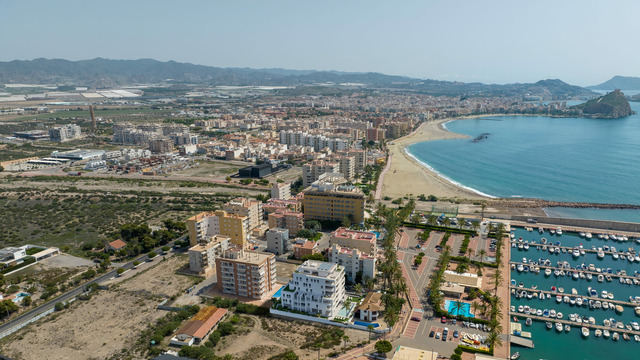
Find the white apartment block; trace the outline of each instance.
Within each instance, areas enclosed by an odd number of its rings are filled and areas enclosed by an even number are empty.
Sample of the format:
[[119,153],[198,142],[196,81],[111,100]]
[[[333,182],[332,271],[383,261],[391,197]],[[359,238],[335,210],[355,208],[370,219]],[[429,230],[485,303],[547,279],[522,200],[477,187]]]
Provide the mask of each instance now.
[[195,273],[204,275],[208,277],[215,271],[215,258],[230,248],[230,238],[228,237],[218,235],[214,235],[209,243],[201,243],[190,248],[188,252],[189,260],[190,270]]
[[294,131],[288,130],[290,131],[281,131],[279,134],[279,139],[281,144],[285,144],[289,146],[296,145],[313,147],[315,151],[319,151],[325,148],[328,148],[335,152],[349,148],[350,144],[348,139],[338,138],[329,138],[323,135],[313,134],[305,133],[307,132]]
[[265,251],[279,255],[283,254],[291,249],[291,242],[289,239],[289,230],[282,228],[272,228],[266,232],[267,247]]
[[336,316],[343,303],[345,296],[345,274],[344,267],[331,263],[312,260],[308,260],[297,268],[293,275],[293,279],[288,283],[287,287],[283,289],[281,298],[283,307],[311,314],[318,314],[325,317],[332,318]]
[[271,199],[289,200],[291,197],[291,183],[284,182],[282,183],[275,182],[271,190]]
[[356,274],[361,271],[362,273],[362,281],[367,278],[374,278],[376,273],[376,257],[368,255],[356,249],[352,249],[347,247],[342,247],[338,245],[333,245],[330,249],[328,256],[329,262],[343,266],[344,266],[346,279],[351,282],[355,282]]
[[336,162],[330,162],[322,160],[317,160],[303,165],[303,188],[306,188],[316,181],[319,180],[321,175],[327,173],[340,173],[340,164]]
[[81,136],[81,129],[79,125],[73,124],[68,124],[66,125],[56,126],[49,129],[49,136],[51,141],[56,141],[61,142],[73,139],[80,138]]

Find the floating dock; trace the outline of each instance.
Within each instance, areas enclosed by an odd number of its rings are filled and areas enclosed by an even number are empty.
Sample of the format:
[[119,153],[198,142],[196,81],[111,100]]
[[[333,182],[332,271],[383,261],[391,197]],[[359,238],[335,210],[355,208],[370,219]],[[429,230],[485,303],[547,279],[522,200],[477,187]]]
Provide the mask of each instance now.
[[538,316],[536,315],[527,315],[515,312],[510,312],[510,316],[515,316],[524,318],[529,317],[533,320],[543,321],[544,322],[559,323],[569,325],[577,328],[586,327],[590,329],[608,330],[611,332],[626,333],[632,336],[635,335],[640,335],[640,331],[629,330],[625,328],[621,329],[616,327],[609,327],[602,325],[597,325],[584,323],[584,322],[580,324],[569,320]]
[[[620,305],[634,307],[640,306],[640,304],[624,301],[612,299],[607,299],[599,297],[593,297],[586,295],[575,295],[568,293],[562,293],[555,291],[550,291],[537,289],[523,288],[525,287],[510,286],[511,289],[522,290],[529,292],[536,292],[540,293],[551,294],[554,298],[553,300],[555,301],[555,296],[563,296],[561,297],[567,296],[570,298],[585,298],[589,300],[594,300],[605,301],[609,303],[613,303],[617,305]],[[576,306],[579,308],[581,306]]]

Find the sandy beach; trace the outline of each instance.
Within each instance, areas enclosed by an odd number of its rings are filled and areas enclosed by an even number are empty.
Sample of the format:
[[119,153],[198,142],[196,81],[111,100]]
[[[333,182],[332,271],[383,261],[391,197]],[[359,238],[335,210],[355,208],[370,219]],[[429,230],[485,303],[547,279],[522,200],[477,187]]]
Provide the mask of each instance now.
[[429,121],[424,123],[412,133],[404,137],[395,140],[388,145],[390,164],[385,174],[382,186],[382,195],[396,198],[411,194],[415,196],[422,194],[426,196],[433,195],[437,197],[473,199],[488,199],[476,193],[457,186],[447,181],[428,169],[406,154],[405,147],[416,142],[444,139],[455,139],[464,138],[468,136],[451,132],[442,128],[442,124],[453,119],[443,119],[435,121]]

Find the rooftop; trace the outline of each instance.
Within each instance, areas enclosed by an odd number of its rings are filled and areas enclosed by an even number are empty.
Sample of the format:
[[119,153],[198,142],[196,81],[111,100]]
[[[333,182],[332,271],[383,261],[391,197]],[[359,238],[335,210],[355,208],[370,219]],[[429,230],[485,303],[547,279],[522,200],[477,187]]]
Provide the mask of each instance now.
[[115,249],[118,250],[125,247],[127,245],[123,240],[119,239],[109,243],[109,247],[110,246]]
[[372,243],[376,242],[377,238],[376,234],[372,232],[359,231],[347,229],[342,227],[340,227],[331,234],[332,237],[349,238],[357,240],[366,240]]
[[384,308],[381,304],[381,298],[382,294],[378,292],[369,292],[357,309],[368,311],[383,311]]
[[482,278],[481,278],[474,274],[466,273],[460,274],[454,271],[446,270],[444,273],[444,281],[452,282],[457,283],[463,286],[468,287],[480,288],[482,283]]

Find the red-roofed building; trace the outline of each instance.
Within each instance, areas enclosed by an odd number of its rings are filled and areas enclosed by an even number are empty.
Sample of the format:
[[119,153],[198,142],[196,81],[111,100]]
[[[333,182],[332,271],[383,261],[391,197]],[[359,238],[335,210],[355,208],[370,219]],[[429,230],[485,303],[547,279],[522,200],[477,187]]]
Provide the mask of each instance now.
[[331,232],[330,244],[331,246],[336,245],[353,249],[357,249],[369,255],[373,255],[376,253],[377,245],[377,238],[376,234],[372,232],[358,231],[348,229],[341,227],[332,233]]
[[196,315],[177,331],[175,335],[170,341],[171,344],[180,346],[196,344],[200,343],[216,326],[224,317],[227,313],[227,309],[219,308],[213,306],[209,306],[201,309]]
[[112,242],[111,242],[105,247],[106,251],[117,251],[122,249],[126,247],[127,244],[123,241],[123,240],[119,239]]
[[307,240],[302,238],[298,238],[294,245],[294,257],[299,260],[303,257],[306,256],[312,255],[319,252],[318,249],[318,243],[313,241]]

